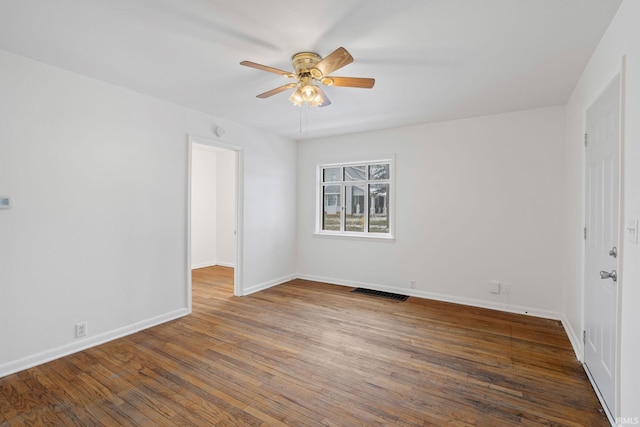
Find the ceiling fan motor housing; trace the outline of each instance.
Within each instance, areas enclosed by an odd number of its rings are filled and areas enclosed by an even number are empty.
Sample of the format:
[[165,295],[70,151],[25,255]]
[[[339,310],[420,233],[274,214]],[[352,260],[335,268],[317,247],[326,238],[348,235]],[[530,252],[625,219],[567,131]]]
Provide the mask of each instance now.
[[322,60],[321,56],[315,53],[311,52],[300,52],[293,55],[292,59],[292,63],[298,77],[302,77],[306,75],[309,75],[315,78],[322,78],[322,73],[316,68],[313,67]]

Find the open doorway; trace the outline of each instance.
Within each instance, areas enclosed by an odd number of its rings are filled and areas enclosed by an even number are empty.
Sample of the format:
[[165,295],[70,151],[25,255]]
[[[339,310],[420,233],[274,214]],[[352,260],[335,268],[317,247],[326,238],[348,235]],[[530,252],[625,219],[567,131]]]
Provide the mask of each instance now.
[[219,141],[201,137],[189,136],[188,220],[187,237],[188,293],[189,308],[191,311],[192,269],[208,269],[212,271],[233,270],[233,295],[242,295],[241,273],[242,269],[241,246],[241,223],[242,149]]

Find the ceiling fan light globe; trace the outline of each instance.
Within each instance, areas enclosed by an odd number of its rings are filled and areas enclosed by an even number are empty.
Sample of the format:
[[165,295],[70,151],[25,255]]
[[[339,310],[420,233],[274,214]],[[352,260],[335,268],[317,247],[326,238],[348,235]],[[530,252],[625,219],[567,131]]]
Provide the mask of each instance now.
[[319,106],[323,104],[324,103],[324,99],[319,93],[315,98],[310,101],[309,104],[311,106]]
[[289,100],[297,106],[301,106],[303,104],[304,100],[303,98],[301,89],[298,87],[292,94],[289,98]]
[[305,85],[301,90],[301,95],[303,100],[307,102],[311,101],[317,96],[317,92],[316,88],[312,85]]

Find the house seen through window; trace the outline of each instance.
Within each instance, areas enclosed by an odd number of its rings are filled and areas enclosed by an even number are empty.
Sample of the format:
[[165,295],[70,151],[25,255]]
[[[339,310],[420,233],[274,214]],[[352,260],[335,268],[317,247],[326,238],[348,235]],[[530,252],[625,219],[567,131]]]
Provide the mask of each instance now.
[[335,165],[325,165],[319,167],[319,182],[320,208],[318,224],[320,233],[330,234],[390,236],[391,214],[390,210],[391,174],[391,161],[376,161],[359,163]]

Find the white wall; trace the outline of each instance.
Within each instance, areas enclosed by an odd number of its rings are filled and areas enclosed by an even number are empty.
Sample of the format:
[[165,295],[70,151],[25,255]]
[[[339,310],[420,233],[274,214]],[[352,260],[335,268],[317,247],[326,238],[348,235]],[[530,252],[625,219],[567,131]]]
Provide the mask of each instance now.
[[[578,335],[583,329],[582,293],[583,271],[581,230],[584,222],[583,195],[583,154],[582,137],[584,130],[584,112],[620,71],[622,55],[627,55],[627,77],[624,107],[626,119],[623,129],[624,171],[624,185],[622,207],[623,221],[633,218],[640,218],[640,129],[640,29],[640,1],[625,0],[593,55],[573,93],[567,106],[567,131],[565,165],[565,231],[564,240],[566,265],[563,276],[564,300],[564,309],[574,334]],[[640,417],[640,390],[638,386],[640,382],[640,341],[638,333],[640,322],[640,245],[629,244],[624,238],[621,244],[621,279],[618,283],[621,292],[620,405],[619,417]]]
[[221,266],[234,267],[236,262],[235,230],[236,212],[235,206],[236,202],[236,180],[235,176],[236,172],[236,152],[229,150],[219,150],[217,154],[217,189],[216,224],[216,249],[217,259],[216,264]]
[[[295,176],[296,142],[165,102],[50,66],[0,51],[0,193],[14,196],[15,207],[0,212],[0,376],[189,312],[186,281],[190,270],[186,260],[188,133],[212,137],[216,125],[226,128],[226,141],[244,148],[244,263],[243,286],[250,291],[290,278],[295,270]],[[88,321],[88,338],[74,339],[74,323]]]
[[192,268],[199,268],[217,265],[234,267],[236,262],[235,224],[236,220],[236,151],[223,149],[204,144],[194,143],[192,152],[191,237],[191,262]]
[[204,145],[194,143],[192,153],[191,224],[191,268],[198,268],[217,265],[217,165],[218,157],[215,151]]
[[[300,142],[298,168],[298,274],[303,277],[337,283],[356,285],[515,311],[561,318],[562,230],[562,159],[565,130],[564,107],[549,108]],[[316,168],[317,164],[374,159],[391,154],[396,155],[396,242],[351,240],[343,238],[314,237],[316,197]],[[493,295],[488,291],[491,279],[512,285],[510,295]],[[417,281],[417,291],[409,289],[411,279]]]

